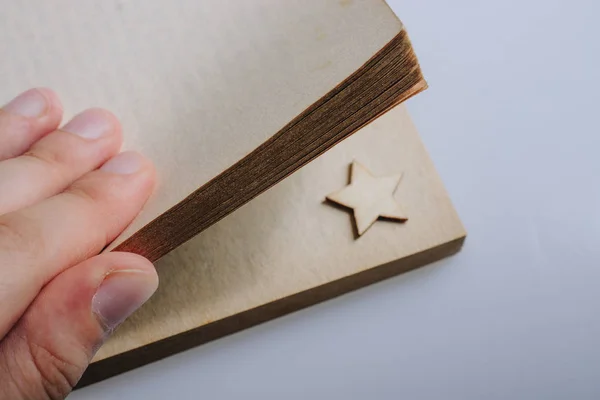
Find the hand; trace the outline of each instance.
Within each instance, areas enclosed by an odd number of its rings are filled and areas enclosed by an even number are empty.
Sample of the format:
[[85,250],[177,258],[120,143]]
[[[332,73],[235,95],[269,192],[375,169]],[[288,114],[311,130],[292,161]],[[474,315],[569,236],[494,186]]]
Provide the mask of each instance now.
[[62,115],[62,107],[56,95],[48,89],[34,89],[24,93],[0,110],[0,399],[64,399],[81,376],[95,352],[115,327],[150,297],[157,287],[158,279],[152,263],[139,256],[126,253],[97,254],[123,230],[138,213],[152,190],[154,182],[154,171],[150,162],[137,153],[129,152],[118,154],[122,142],[120,123],[111,113],[98,109],[85,110],[57,131]]

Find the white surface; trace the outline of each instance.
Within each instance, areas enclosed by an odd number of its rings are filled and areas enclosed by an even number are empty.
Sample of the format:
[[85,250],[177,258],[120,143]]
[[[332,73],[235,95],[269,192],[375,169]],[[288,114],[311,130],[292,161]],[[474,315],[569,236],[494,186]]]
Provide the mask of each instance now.
[[456,257],[200,347],[76,392],[72,399],[136,398],[224,399],[599,399],[600,395],[600,133],[597,108],[600,104],[600,26],[597,22],[600,5],[596,0],[415,1],[390,1],[408,27],[431,87],[427,92],[410,101],[409,108],[469,232],[465,249]]

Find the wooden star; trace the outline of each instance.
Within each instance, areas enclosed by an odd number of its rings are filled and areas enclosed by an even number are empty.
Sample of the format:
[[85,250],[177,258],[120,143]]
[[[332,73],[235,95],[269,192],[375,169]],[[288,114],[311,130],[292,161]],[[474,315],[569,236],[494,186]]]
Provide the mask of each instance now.
[[393,196],[402,178],[402,174],[398,174],[390,176],[376,177],[371,174],[367,169],[355,160],[351,165],[351,181],[349,185],[339,191],[329,194],[326,198],[330,201],[342,206],[352,209],[359,237],[368,230],[378,218],[384,218],[403,222],[408,219]]

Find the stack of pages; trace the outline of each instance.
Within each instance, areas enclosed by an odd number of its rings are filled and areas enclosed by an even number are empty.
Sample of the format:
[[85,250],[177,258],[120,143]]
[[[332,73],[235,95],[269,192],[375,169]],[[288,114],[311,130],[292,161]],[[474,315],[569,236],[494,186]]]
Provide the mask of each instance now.
[[[36,0],[4,4],[0,22],[3,85],[0,89],[0,98],[9,98],[30,86],[49,86],[62,97],[67,117],[85,108],[99,106],[113,111],[123,123],[125,148],[140,151],[155,163],[159,179],[154,194],[132,224],[105,250],[133,251],[157,262],[162,284],[157,295],[125,324],[100,352],[82,380],[83,385],[441,258],[457,251],[466,235],[403,107],[398,105],[427,87],[404,25],[383,0],[257,0],[103,1]],[[391,177],[397,180],[384,200],[376,198]]]

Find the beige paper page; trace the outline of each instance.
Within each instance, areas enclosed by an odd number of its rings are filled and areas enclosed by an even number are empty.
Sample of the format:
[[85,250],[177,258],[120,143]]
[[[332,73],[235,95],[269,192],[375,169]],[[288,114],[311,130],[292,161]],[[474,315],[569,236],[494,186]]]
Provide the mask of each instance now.
[[8,99],[31,86],[47,86],[56,90],[64,101],[67,117],[88,107],[99,106],[113,110],[123,122],[126,148],[140,151],[152,159],[158,170],[159,186],[139,217],[116,241],[116,245],[253,150],[287,123],[361,66],[401,30],[401,24],[383,0],[250,0],[181,0],[169,2],[158,0],[52,0],[29,0],[3,3],[0,15],[0,77],[0,99]]
[[[404,106],[400,105],[289,177],[166,256],[157,263],[161,284],[154,297],[120,327],[96,355],[96,361],[247,311],[268,303],[425,251],[466,236],[464,229]],[[358,240],[354,237],[350,213],[324,203],[326,195],[345,186],[348,180],[348,167],[353,160],[359,161],[377,176],[404,173],[394,196],[409,218],[406,223],[378,221]]]

